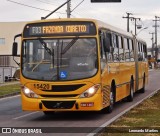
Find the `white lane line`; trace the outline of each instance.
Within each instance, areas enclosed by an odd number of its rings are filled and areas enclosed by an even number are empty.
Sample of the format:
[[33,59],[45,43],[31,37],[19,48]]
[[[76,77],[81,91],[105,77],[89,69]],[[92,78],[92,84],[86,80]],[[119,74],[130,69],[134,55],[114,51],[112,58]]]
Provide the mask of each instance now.
[[38,111],[30,113],[17,117],[13,118],[15,120],[28,116],[32,115],[33,114],[40,112]]
[[150,94],[148,95],[144,98],[130,107],[117,115],[111,119],[100,126],[95,130],[87,135],[88,136],[94,136],[95,135],[102,130],[104,129],[102,128],[104,128],[116,120],[124,114],[129,111],[133,108],[135,107],[148,98],[152,97],[153,95],[157,93],[160,89],[160,88]]
[[7,99],[10,99],[15,97],[19,97],[21,95],[17,95],[8,97],[0,98],[0,101]]

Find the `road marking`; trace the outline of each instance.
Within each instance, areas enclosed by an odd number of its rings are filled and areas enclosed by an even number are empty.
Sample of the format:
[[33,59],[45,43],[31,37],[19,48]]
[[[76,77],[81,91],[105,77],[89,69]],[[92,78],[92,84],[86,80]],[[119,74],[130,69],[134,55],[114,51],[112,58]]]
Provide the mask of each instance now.
[[5,98],[0,98],[0,101],[7,99],[16,98],[14,97],[19,97],[21,95],[14,95],[16,96],[4,97]]
[[116,120],[127,112],[131,110],[131,109],[135,107],[148,98],[152,97],[153,95],[157,93],[160,89],[160,88],[150,94],[148,95],[144,98],[130,107],[122,112],[111,119],[103,124],[95,130],[87,135],[88,136],[93,136],[97,134],[99,132],[100,132],[107,126]]
[[12,119],[16,120],[27,116],[29,116],[33,114],[40,112],[38,111],[30,113],[14,118]]

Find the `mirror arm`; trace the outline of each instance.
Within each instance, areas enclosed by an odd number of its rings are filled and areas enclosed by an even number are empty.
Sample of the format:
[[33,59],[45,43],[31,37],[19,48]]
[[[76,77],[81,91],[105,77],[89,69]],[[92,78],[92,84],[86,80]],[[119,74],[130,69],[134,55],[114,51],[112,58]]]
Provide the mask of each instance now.
[[22,37],[22,34],[18,34],[14,36],[14,41],[15,43],[15,39],[18,37]]
[[19,64],[15,59],[14,55],[13,58],[13,59],[15,63],[19,66],[20,66],[20,62]]

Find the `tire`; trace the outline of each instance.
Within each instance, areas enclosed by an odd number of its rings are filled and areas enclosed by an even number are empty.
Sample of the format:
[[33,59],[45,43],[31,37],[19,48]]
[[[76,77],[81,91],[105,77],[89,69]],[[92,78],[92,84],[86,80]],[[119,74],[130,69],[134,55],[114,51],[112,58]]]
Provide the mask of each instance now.
[[55,111],[44,111],[42,112],[46,115],[54,115]]
[[140,93],[145,93],[145,76],[144,74],[143,81],[143,86],[141,90],[140,88]]
[[115,103],[114,98],[113,87],[111,88],[110,97],[110,105],[107,107],[101,110],[102,113],[111,113],[113,111],[114,101]]
[[130,94],[127,98],[128,103],[129,102],[132,102],[133,101],[134,93],[134,83],[133,79],[131,79],[130,84]]

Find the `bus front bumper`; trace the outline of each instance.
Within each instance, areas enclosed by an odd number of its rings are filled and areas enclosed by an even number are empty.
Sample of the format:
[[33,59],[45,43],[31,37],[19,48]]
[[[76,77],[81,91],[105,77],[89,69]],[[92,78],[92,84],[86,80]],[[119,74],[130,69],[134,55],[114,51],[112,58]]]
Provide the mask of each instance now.
[[55,99],[49,98],[45,99],[37,98],[39,99],[33,98],[29,98],[22,94],[22,110],[31,111],[98,111],[102,109],[103,107],[102,97],[101,94],[96,94],[93,96],[89,98],[83,98],[69,99],[63,98]]

